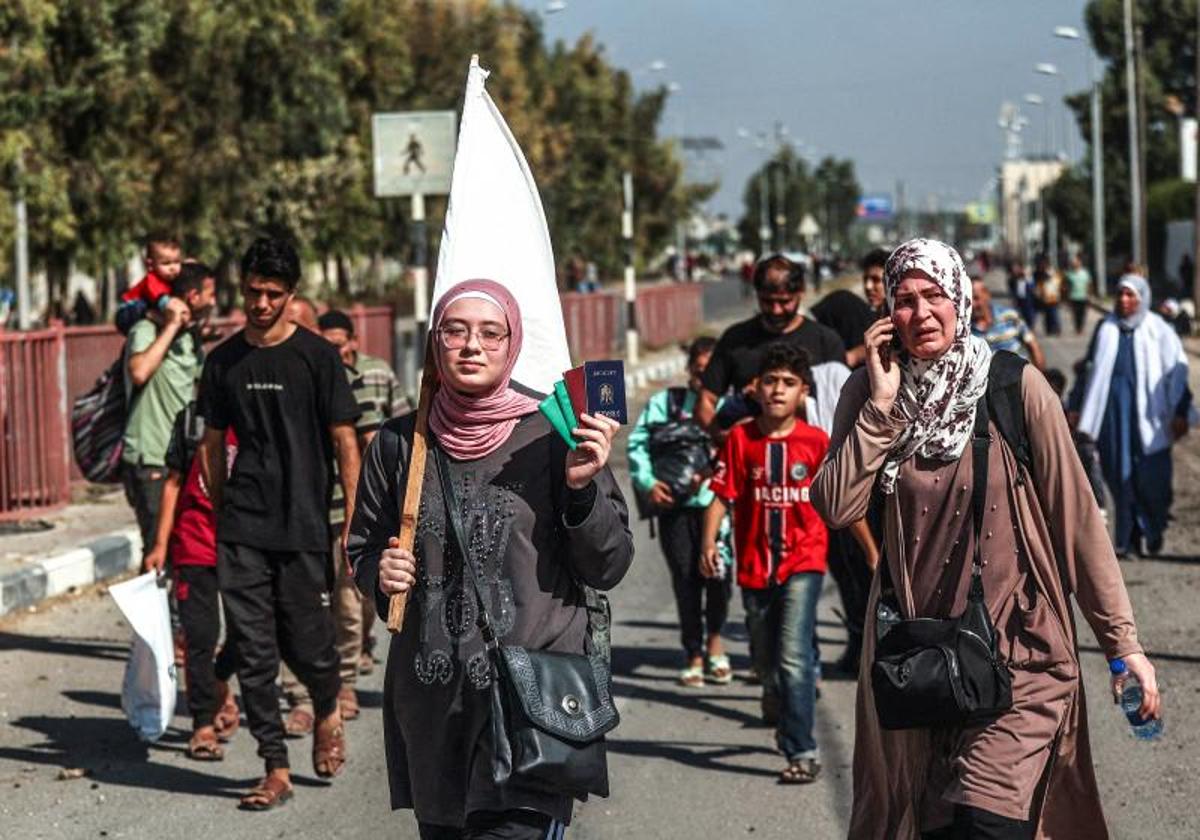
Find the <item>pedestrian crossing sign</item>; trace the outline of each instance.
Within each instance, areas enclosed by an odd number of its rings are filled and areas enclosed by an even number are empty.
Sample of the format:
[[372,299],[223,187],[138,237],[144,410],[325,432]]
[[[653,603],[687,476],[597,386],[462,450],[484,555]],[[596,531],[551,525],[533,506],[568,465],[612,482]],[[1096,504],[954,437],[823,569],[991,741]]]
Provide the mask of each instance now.
[[455,153],[456,115],[454,111],[423,111],[419,112],[380,113],[373,115],[372,128],[375,196],[380,198],[410,195],[443,195],[449,193]]

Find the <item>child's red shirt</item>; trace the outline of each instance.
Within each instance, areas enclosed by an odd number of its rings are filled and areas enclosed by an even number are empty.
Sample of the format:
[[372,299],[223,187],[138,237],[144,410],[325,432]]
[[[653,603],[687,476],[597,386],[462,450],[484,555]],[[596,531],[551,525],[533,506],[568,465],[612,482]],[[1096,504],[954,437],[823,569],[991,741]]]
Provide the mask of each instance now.
[[825,432],[798,420],[787,437],[767,438],[754,421],[734,426],[722,450],[710,486],[712,491],[732,506],[738,582],[744,588],[765,589],[773,582],[782,583],[795,573],[827,571],[828,531],[809,500],[810,485],[828,449],[829,439]]

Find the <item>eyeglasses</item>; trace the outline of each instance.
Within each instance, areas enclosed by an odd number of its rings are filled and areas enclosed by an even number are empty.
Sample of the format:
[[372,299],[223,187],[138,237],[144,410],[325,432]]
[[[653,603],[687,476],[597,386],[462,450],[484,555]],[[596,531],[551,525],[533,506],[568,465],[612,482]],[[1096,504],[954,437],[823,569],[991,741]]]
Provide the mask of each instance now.
[[446,349],[453,350],[461,349],[467,346],[472,332],[477,336],[481,348],[486,351],[493,352],[499,350],[504,340],[509,337],[511,333],[503,332],[496,328],[486,326],[477,331],[472,331],[464,325],[453,324],[439,328],[438,332],[442,344]]

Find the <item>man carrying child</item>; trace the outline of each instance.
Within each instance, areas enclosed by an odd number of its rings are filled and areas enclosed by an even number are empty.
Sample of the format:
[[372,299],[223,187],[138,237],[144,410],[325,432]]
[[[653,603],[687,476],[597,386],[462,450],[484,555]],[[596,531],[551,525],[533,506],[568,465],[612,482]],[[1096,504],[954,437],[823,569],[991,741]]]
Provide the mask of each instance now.
[[828,540],[826,528],[809,500],[809,487],[829,446],[826,433],[798,419],[811,380],[807,353],[791,344],[771,345],[758,366],[755,398],[762,411],[753,421],[734,426],[724,444],[710,486],[715,496],[706,513],[701,560],[704,573],[713,577],[720,571],[717,538],[721,522],[731,505],[734,511],[735,554],[756,670],[763,678],[763,715],[768,722],[777,722],[777,743],[787,761],[779,781],[790,784],[812,783],[821,770],[814,733],[816,681],[815,621],[825,571]]

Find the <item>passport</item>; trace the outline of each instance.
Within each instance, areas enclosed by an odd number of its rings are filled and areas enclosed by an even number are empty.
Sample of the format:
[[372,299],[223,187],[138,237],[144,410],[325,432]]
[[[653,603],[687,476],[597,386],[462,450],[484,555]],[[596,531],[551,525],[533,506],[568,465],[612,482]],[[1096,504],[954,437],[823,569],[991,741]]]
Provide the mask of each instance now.
[[576,403],[576,414],[583,413],[611,418],[620,424],[628,424],[625,384],[624,364],[622,360],[589,361],[565,374],[566,386],[574,404],[578,387],[582,383],[582,407]]
[[575,449],[578,444],[571,433],[572,426],[568,425],[557,396],[553,392],[539,403],[538,408],[547,418],[551,425],[564,440],[571,449]]

